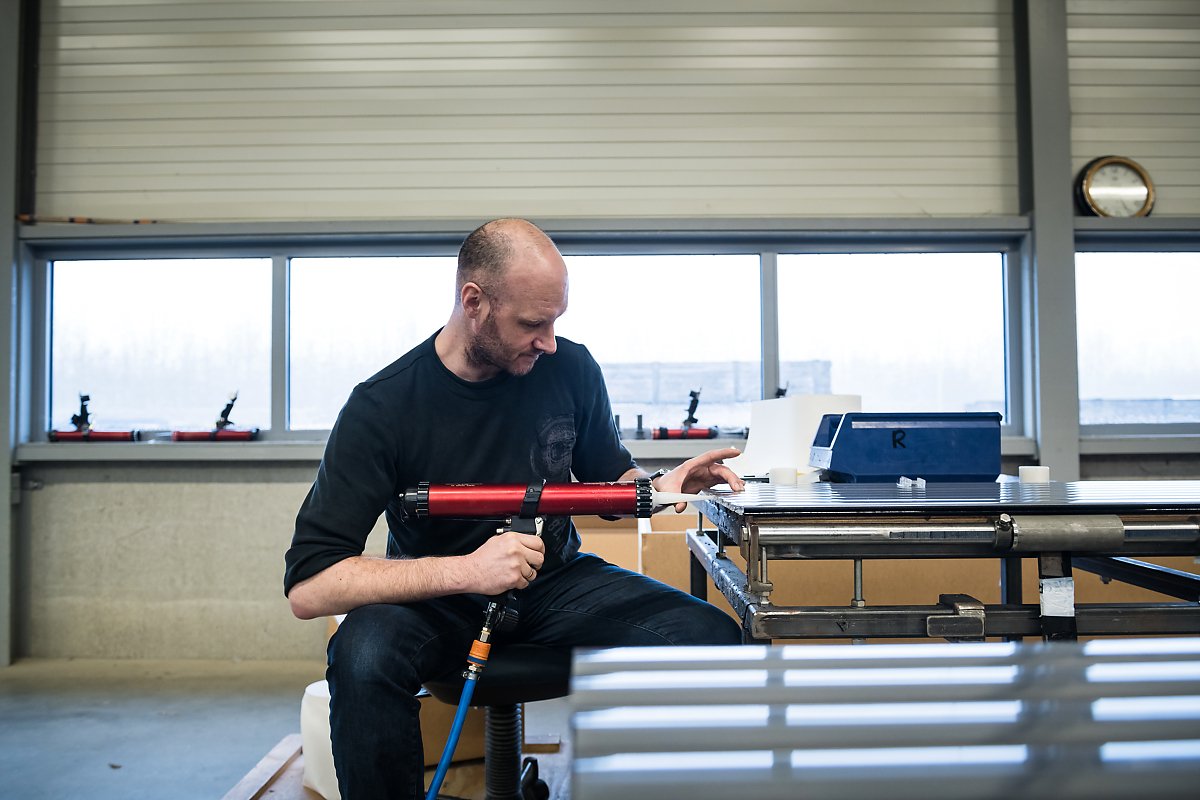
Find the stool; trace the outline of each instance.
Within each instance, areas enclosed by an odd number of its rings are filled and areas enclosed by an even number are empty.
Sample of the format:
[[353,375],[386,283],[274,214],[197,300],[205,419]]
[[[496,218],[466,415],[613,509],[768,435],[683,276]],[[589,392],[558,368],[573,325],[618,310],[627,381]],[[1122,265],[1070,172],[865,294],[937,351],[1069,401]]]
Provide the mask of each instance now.
[[[472,705],[485,707],[485,787],[487,800],[546,800],[549,796],[548,786],[538,775],[536,759],[522,759],[522,731],[521,704],[565,696],[570,692],[571,652],[537,645],[516,644],[494,648],[472,696]],[[440,701],[457,707],[465,680],[459,671],[440,679],[424,683],[425,688]]]

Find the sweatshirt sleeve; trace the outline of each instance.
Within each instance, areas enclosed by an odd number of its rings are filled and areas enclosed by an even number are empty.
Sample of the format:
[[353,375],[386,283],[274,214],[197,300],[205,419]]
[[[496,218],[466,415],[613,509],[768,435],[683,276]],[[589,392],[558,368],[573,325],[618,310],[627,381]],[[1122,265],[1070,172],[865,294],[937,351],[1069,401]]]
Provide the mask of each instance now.
[[397,474],[397,452],[394,432],[387,429],[386,418],[364,384],[355,388],[332,429],[316,478],[297,515],[292,542],[285,555],[284,591],[286,595],[298,583],[344,559],[362,554],[368,536],[396,492]]

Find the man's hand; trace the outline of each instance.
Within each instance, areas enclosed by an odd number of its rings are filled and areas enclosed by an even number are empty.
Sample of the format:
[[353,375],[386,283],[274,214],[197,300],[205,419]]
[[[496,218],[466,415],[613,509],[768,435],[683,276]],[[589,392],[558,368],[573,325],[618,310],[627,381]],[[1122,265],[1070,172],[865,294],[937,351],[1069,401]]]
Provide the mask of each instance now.
[[429,557],[413,559],[396,559],[362,556],[345,558],[295,585],[288,595],[293,612],[298,618],[305,619],[344,613],[369,603],[406,603],[460,593],[499,594],[511,589],[525,589],[536,576],[544,561],[545,544],[538,536],[510,532],[491,537],[473,553],[463,556]]
[[[725,448],[710,451],[687,460],[661,477],[657,479],[655,488],[661,491],[672,492],[695,493],[720,483],[727,483],[732,490],[739,491],[744,489],[745,483],[733,470],[721,463],[723,459],[740,455],[738,448]],[[681,513],[686,510],[687,503],[680,503],[675,506],[676,513]]]
[[468,588],[464,591],[488,595],[496,595],[511,589],[525,589],[534,580],[544,561],[545,544],[539,536],[510,531],[490,538],[470,555],[463,557],[464,576]]

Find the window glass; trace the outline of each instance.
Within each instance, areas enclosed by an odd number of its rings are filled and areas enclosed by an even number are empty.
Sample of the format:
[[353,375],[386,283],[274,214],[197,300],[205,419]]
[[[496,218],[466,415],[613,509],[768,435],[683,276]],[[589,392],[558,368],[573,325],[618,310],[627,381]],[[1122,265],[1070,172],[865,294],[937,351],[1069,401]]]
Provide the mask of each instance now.
[[455,257],[363,257],[359,258],[292,258],[290,264],[290,427],[296,430],[329,429],[354,386],[391,363],[445,324],[455,300]]
[[1200,327],[1196,323],[1196,298],[1200,296],[1200,252],[1169,253],[1083,252],[1076,254],[1076,274],[1080,423],[1084,425],[1109,424],[1200,423]]
[[877,254],[781,254],[778,258],[780,379],[790,394],[811,392],[861,395],[864,412],[1005,412],[1004,260],[1001,253],[881,253]]
[[96,430],[158,429],[163,430],[211,430],[233,391],[239,395],[229,419],[241,426],[266,428],[270,423],[270,355],[271,263],[269,259],[59,260],[52,265],[51,380],[50,427],[70,431],[71,417],[79,412],[80,394],[90,395],[91,422]]
[[636,436],[637,415],[642,415],[644,429],[658,426],[679,427],[688,414],[691,391],[700,391],[696,427],[743,428],[749,424],[749,402],[762,398],[759,267],[758,254],[707,255],[567,256],[569,275],[569,307],[555,328],[557,334],[586,345],[603,369],[614,411],[627,438]]

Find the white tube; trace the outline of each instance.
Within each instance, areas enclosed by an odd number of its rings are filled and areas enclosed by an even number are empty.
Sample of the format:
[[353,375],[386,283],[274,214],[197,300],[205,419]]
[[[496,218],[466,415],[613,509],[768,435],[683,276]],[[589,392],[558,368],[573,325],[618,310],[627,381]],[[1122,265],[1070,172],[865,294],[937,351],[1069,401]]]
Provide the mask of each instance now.
[[703,495],[652,490],[652,505],[655,507],[696,501],[706,499]]

